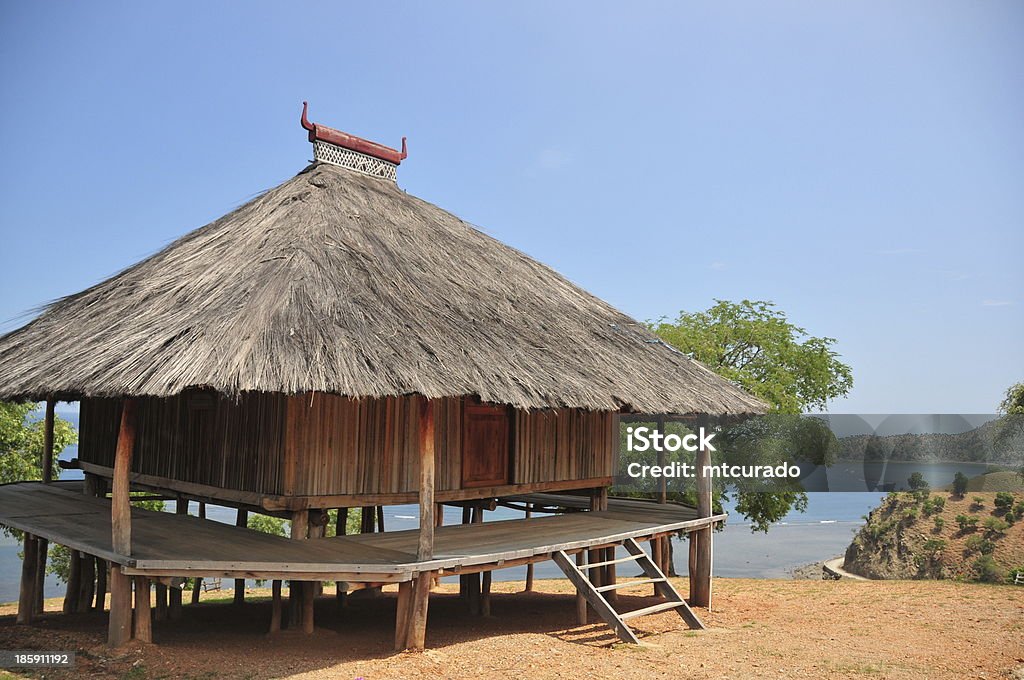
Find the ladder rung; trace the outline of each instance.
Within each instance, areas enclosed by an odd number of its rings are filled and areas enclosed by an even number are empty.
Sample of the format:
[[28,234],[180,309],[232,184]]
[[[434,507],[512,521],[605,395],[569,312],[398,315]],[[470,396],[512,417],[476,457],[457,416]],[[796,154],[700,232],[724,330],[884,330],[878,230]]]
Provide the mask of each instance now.
[[663,602],[652,606],[619,614],[620,619],[625,620],[656,613],[662,611],[677,608],[683,605],[683,602]]
[[665,578],[657,577],[659,578],[649,578],[640,580],[624,581],[595,588],[599,592],[603,592],[620,588],[650,584],[667,581]]
[[585,564],[577,565],[581,570],[592,568],[596,568],[608,565],[617,564],[627,562],[634,562],[641,558],[641,556],[629,555],[629,556],[622,558]]

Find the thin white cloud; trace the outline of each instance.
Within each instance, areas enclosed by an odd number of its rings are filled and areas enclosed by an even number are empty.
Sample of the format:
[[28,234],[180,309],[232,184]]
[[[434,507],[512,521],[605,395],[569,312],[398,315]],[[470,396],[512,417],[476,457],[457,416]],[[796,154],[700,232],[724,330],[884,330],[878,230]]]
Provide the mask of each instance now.
[[718,261],[714,261],[708,265],[709,269],[716,270],[722,270],[727,268],[726,263]]
[[981,304],[985,307],[994,307],[1009,306],[1014,304],[1014,301],[1004,300],[999,300],[985,299]]

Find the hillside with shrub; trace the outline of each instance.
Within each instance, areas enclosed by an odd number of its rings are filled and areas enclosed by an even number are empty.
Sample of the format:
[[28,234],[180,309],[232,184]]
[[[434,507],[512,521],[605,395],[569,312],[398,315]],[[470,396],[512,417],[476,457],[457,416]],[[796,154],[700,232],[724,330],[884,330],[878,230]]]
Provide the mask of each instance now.
[[1007,492],[972,492],[968,490],[962,495],[948,491],[932,491],[925,486],[911,492],[893,492],[867,517],[867,521],[846,551],[845,570],[874,579],[952,579],[995,583],[1012,581],[1014,572],[1024,572],[1024,494]]

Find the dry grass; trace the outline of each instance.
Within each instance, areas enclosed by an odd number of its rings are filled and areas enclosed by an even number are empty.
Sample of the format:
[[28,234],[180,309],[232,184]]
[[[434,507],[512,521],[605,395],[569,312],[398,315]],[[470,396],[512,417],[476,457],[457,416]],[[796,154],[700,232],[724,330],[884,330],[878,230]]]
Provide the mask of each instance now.
[[191,387],[208,387],[229,395],[252,391],[288,393],[325,392],[355,397],[384,397],[417,393],[432,397],[469,395],[522,408],[572,407],[599,410],[736,415],[763,412],[764,404],[658,340],[643,326],[526,255],[491,238],[455,216],[400,190],[395,184],[329,165],[313,164],[297,176],[110,279],[50,305],[38,319],[0,339],[0,399],[76,399],[86,396],[171,396]]
[[[620,645],[602,623],[576,627],[571,589],[565,581],[539,581],[540,592],[520,595],[521,583],[496,583],[492,618],[471,618],[455,595],[436,594],[431,602],[427,652],[392,652],[393,593],[376,600],[352,601],[349,609],[337,616],[329,599],[318,601],[318,629],[311,637],[289,632],[266,637],[267,603],[252,603],[239,610],[227,604],[187,607],[183,622],[155,624],[156,645],[132,648],[113,656],[103,648],[103,615],[51,616],[32,628],[14,626],[10,606],[0,610],[0,649],[78,649],[86,652],[75,675],[120,678],[224,677],[233,678],[301,677],[306,678],[638,678],[922,678],[1007,677],[1011,670],[1024,664],[1024,588],[941,582],[774,581],[721,579],[716,582],[716,611],[702,614],[711,630],[697,633],[686,630],[672,612],[635,620],[645,646]],[[630,607],[651,603],[647,588],[632,593]]]

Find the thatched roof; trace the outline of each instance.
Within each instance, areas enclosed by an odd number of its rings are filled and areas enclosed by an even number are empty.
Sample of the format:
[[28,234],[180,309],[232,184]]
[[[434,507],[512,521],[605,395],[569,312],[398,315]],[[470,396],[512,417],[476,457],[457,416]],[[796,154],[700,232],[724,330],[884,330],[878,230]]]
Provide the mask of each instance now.
[[192,387],[211,388],[232,396],[244,391],[297,393],[319,391],[358,397],[378,397],[418,393],[431,397],[470,395],[523,408],[570,407],[662,413],[746,414],[764,411],[763,403],[658,340],[645,327],[524,254],[493,239],[448,212],[404,192],[391,182],[316,162],[295,177],[117,275],[89,289],[52,303],[32,322],[0,339],[0,399],[75,399],[85,396],[168,396]]

